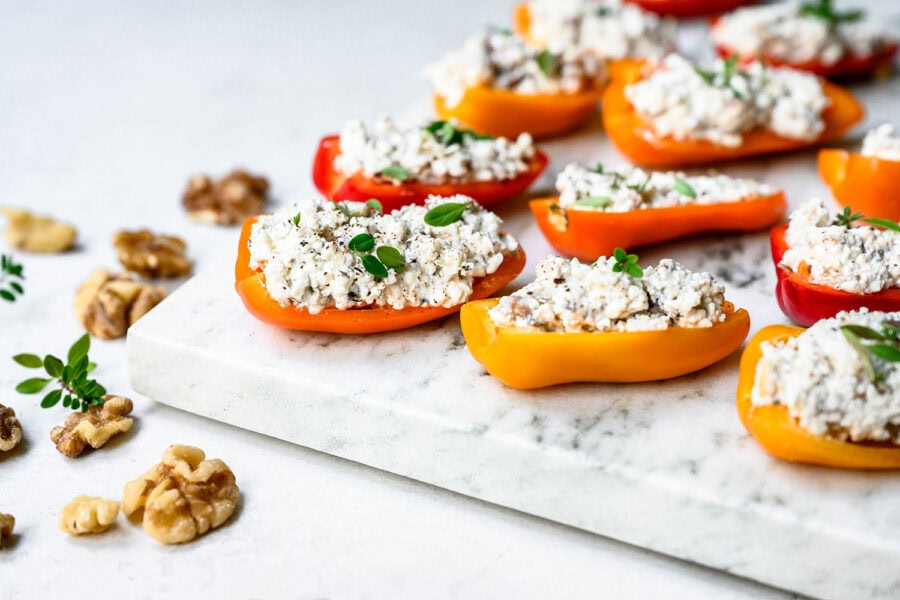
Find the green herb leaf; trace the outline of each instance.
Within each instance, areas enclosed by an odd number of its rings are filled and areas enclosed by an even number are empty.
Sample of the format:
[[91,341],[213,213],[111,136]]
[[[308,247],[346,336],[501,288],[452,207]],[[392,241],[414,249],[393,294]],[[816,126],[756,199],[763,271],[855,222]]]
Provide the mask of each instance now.
[[41,378],[31,378],[19,383],[15,388],[17,392],[24,394],[32,394],[40,392],[50,383],[51,379]]
[[627,254],[625,250],[619,247],[614,249],[614,257],[617,262],[625,262],[627,259]]
[[900,348],[885,344],[874,344],[866,347],[873,354],[889,362],[900,362]]
[[348,243],[348,247],[351,251],[358,252],[369,252],[375,247],[375,241],[374,237],[367,233],[361,233],[352,238]]
[[613,200],[607,196],[593,196],[579,200],[574,203],[574,207],[580,207],[601,208],[609,205]]
[[615,263],[612,268],[612,272],[623,272],[634,278],[639,278],[643,276],[643,270],[638,264],[638,256],[634,254],[629,254],[623,249],[618,247],[614,249],[613,256]]
[[842,326],[841,328],[852,333],[861,339],[878,340],[890,339],[882,334],[870,328],[863,326],[850,324]]
[[890,230],[896,232],[900,232],[900,223],[886,219],[874,218],[865,218],[864,221],[870,224]]
[[83,357],[87,356],[90,348],[90,335],[85,334],[77,340],[70,348],[67,355],[67,363],[70,365],[75,363]]
[[43,361],[38,355],[23,353],[13,356],[13,360],[17,363],[27,368],[39,368],[43,367]]
[[43,365],[47,373],[52,377],[57,378],[61,375],[64,365],[60,359],[52,355],[47,355],[44,359]]
[[555,56],[548,49],[544,49],[535,56],[535,59],[540,69],[545,76],[551,77],[558,68],[558,62]]
[[337,202],[333,202],[336,209],[340,212],[346,216],[350,218],[357,216],[348,209],[343,202]]
[[696,194],[694,190],[685,180],[680,178],[676,178],[674,185],[674,190],[680,194],[684,196],[692,198],[696,198]]
[[465,210],[469,208],[469,203],[457,203],[449,202],[435,206],[426,213],[424,217],[424,222],[430,226],[441,227],[450,225],[460,220]]
[[841,326],[840,329],[845,338],[857,352],[860,358],[863,368],[871,380],[876,384],[881,381],[881,375],[876,371],[869,355],[868,349],[862,342],[860,338],[852,329],[848,329],[847,326]]
[[389,246],[379,246],[375,253],[378,259],[383,263],[385,267],[395,270],[398,274],[403,272],[405,269],[405,262],[401,253],[396,248]]
[[2,298],[7,301],[13,302],[16,299],[12,292],[2,289],[0,289],[0,298]]
[[299,224],[301,220],[302,214],[303,213],[299,212],[291,219],[291,221],[295,226]]
[[55,389],[46,394],[39,405],[43,408],[49,408],[54,406],[60,401],[62,394],[62,389]]
[[604,166],[602,162],[598,162],[595,166],[593,171],[598,174],[603,174],[604,172]]
[[834,11],[831,0],[820,0],[816,2],[805,3],[800,6],[800,14],[804,16],[814,17],[825,21],[830,25],[835,25],[839,23],[847,23],[860,21],[864,16],[864,10],[856,9],[841,13]]
[[22,274],[23,266],[16,263],[11,255],[0,254],[0,286],[8,286],[8,289],[4,287],[0,287],[0,298],[9,302],[14,302],[16,299],[16,294],[21,295],[25,292],[21,283],[12,280],[12,278],[25,279],[24,275]]
[[366,201],[366,205],[370,208],[380,213],[383,213],[383,204],[378,200],[373,198]]
[[849,229],[852,228],[854,222],[863,218],[862,213],[852,213],[851,208],[847,205],[842,212],[837,214],[831,224],[837,226],[843,226]]
[[643,270],[639,265],[635,264],[630,264],[626,266],[626,271],[628,275],[634,278],[641,278],[643,275]]
[[410,172],[400,167],[391,166],[381,170],[379,174],[394,181],[403,182],[410,178]]
[[375,256],[368,254],[361,257],[361,260],[365,270],[374,276],[380,278],[385,278],[389,275],[387,269],[383,263]]

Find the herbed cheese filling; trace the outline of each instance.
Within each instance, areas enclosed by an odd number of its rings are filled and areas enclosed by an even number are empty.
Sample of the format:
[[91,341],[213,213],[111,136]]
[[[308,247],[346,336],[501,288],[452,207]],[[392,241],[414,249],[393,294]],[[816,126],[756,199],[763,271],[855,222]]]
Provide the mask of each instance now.
[[743,134],[758,129],[769,130],[782,137],[811,142],[821,134],[825,126],[821,113],[830,104],[818,77],[788,68],[769,68],[757,61],[744,68],[739,67],[733,59],[716,61],[710,71],[696,66],[681,56],[673,54],[666,57],[646,78],[625,88],[625,95],[639,114],[647,120],[657,136],[685,140],[707,140],[715,144],[730,147],[740,147]]
[[900,137],[895,130],[894,126],[890,124],[883,124],[868,132],[863,141],[861,152],[863,155],[875,157],[885,160],[900,161]]
[[551,256],[537,264],[535,281],[501,300],[489,313],[495,324],[554,332],[623,332],[667,329],[671,327],[710,327],[726,318],[724,310],[724,287],[708,273],[692,272],[671,259],[663,259],[657,266],[644,268],[642,277],[634,277],[625,272],[614,272],[617,259],[602,257],[592,265]]
[[[473,290],[473,281],[496,271],[507,255],[518,248],[517,240],[499,231],[501,220],[466,196],[430,197],[424,206],[407,206],[386,215],[366,204],[350,202],[334,203],[321,199],[306,199],[270,215],[262,215],[253,227],[249,241],[251,269],[262,269],[268,294],[282,306],[295,305],[315,314],[326,308],[347,309],[366,305],[389,306],[395,309],[422,306],[455,306],[468,300]],[[458,220],[445,226],[430,226],[423,219],[430,209],[443,204],[469,205]],[[402,265],[392,269],[386,260],[385,276],[377,276],[368,270],[363,260],[373,261],[381,247],[389,247],[399,252]],[[350,243],[360,236],[373,238],[369,247]]]
[[396,175],[387,179],[397,182],[410,181],[436,183],[482,181],[502,181],[512,179],[529,170],[529,162],[536,152],[531,136],[525,132],[513,140],[502,137],[495,138],[474,133],[470,130],[458,129],[455,122],[437,122],[416,126],[399,126],[390,117],[381,117],[370,130],[359,120],[348,121],[340,135],[340,154],[335,158],[334,168],[348,177],[360,172],[370,179],[386,172]]
[[[751,400],[754,405],[784,405],[802,428],[814,434],[854,441],[890,441],[900,445],[900,363],[884,360],[864,349],[855,348],[841,329],[843,325],[863,326],[881,333],[886,322],[900,325],[900,313],[869,312],[864,309],[857,312],[841,312],[833,318],[821,320],[798,336],[777,345],[767,343],[762,346],[763,355],[757,367]],[[878,378],[877,383],[865,366],[867,360]]]
[[557,177],[556,186],[559,193],[558,205],[564,209],[622,212],[650,208],[729,202],[769,195],[777,191],[773,187],[748,179],[740,179],[718,174],[703,176],[689,176],[680,172],[648,172],[636,167],[621,166],[613,170],[604,169],[602,165],[592,168],[570,163]]
[[468,88],[485,87],[512,91],[521,94],[572,94],[592,88],[605,81],[605,65],[583,49],[571,46],[542,50],[528,46],[523,40],[507,31],[493,29],[469,38],[461,47],[425,69],[425,76],[449,108],[458,105]]
[[782,258],[781,265],[795,272],[803,272],[811,282],[853,293],[866,294],[900,286],[900,233],[887,229],[879,229],[858,221],[844,225],[839,218],[832,218],[822,200],[812,199],[792,213],[786,233],[786,241],[789,247]]
[[531,0],[528,5],[531,19],[530,34],[534,39],[543,41],[549,49],[576,47],[592,53],[598,60],[605,61],[627,58],[645,58],[660,59],[675,48],[676,22],[670,18],[663,19],[632,4],[623,4],[617,0],[606,1],[590,0]]
[[861,13],[827,13],[837,18],[831,19],[824,13],[818,16],[798,2],[782,2],[773,4],[741,8],[720,18],[712,30],[712,38],[718,46],[731,50],[743,56],[758,56],[762,54],[782,62],[797,64],[815,61],[831,66],[849,55],[865,57],[881,50],[891,41],[888,35],[873,24],[861,21]]

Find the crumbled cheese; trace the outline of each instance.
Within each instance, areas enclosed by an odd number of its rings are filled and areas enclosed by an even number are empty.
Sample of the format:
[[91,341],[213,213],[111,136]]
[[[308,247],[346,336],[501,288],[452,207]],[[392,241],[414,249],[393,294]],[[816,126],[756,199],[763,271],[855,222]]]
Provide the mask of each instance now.
[[900,137],[891,124],[884,124],[868,132],[863,141],[861,153],[866,156],[876,157],[885,160],[900,161]]
[[[472,292],[473,280],[495,272],[508,254],[519,247],[515,239],[498,231],[502,220],[464,196],[428,198],[425,206],[406,206],[389,214],[379,214],[362,203],[341,203],[353,216],[345,215],[334,202],[306,199],[270,215],[262,215],[253,227],[250,238],[250,267],[262,269],[268,294],[282,306],[296,305],[314,314],[326,308],[346,309],[366,305],[388,306],[399,309],[409,306],[454,306],[468,300]],[[405,270],[399,274],[391,268],[386,278],[378,278],[366,271],[359,256],[347,249],[349,241],[363,232],[374,237],[376,247],[384,245],[396,248],[404,258]],[[424,216],[431,207],[449,202],[469,202],[470,206],[458,222],[443,227],[425,225]]]
[[864,309],[857,312],[841,312],[833,318],[821,320],[801,334],[778,345],[767,343],[762,346],[763,355],[757,366],[751,400],[754,405],[784,405],[802,428],[814,434],[854,441],[890,441],[900,445],[900,364],[872,357],[873,367],[884,376],[881,385],[876,385],[865,371],[861,357],[840,331],[840,325],[854,324],[881,331],[883,322],[900,320],[900,313],[869,312]]
[[[692,204],[707,204],[736,201],[769,195],[777,191],[773,187],[748,179],[735,178],[718,174],[703,176],[689,176],[680,172],[648,172],[636,167],[626,166],[601,172],[576,164],[569,164],[557,177],[556,186],[559,193],[558,203],[561,208],[580,210],[599,210],[611,212],[624,212],[646,208],[654,208]],[[676,181],[683,181],[694,193],[694,198],[676,190]]]
[[781,266],[794,271],[807,271],[810,282],[858,294],[877,292],[886,288],[900,287],[900,233],[859,224],[849,228],[842,225],[835,225],[823,201],[812,199],[792,213],[786,235],[786,241],[789,248],[782,257]]
[[530,18],[530,37],[541,42],[549,48],[579,47],[591,53],[599,60],[606,61],[627,58],[643,58],[660,59],[675,49],[676,22],[670,18],[662,18],[633,4],[623,4],[617,0],[602,1],[594,0],[532,0],[528,3]]
[[536,152],[531,136],[525,132],[513,140],[502,137],[482,138],[464,134],[460,143],[445,144],[422,126],[399,126],[389,117],[381,117],[370,130],[359,120],[349,121],[340,134],[340,154],[336,157],[334,165],[337,170],[348,176],[361,172],[370,179],[389,167],[398,167],[408,171],[411,180],[426,183],[437,183],[479,181],[501,181],[515,178],[529,169],[529,162]]
[[783,137],[813,142],[825,128],[821,113],[829,104],[818,77],[788,68],[769,68],[757,61],[744,68],[734,68],[730,78],[725,78],[725,62],[719,58],[710,72],[716,74],[710,82],[685,58],[674,54],[668,56],[646,78],[625,88],[625,95],[638,113],[648,120],[656,135],[681,140],[698,139],[729,147],[741,146],[742,134],[757,129],[768,129]]
[[578,47],[571,46],[549,49],[554,67],[548,74],[542,71],[538,58],[542,51],[527,45],[522,39],[504,31],[493,30],[470,37],[461,48],[448,54],[438,62],[426,67],[425,76],[450,108],[459,103],[468,88],[477,87],[491,87],[497,89],[510,90],[520,94],[569,94],[592,88],[605,80],[605,66],[591,54]]
[[531,328],[543,331],[584,332],[660,330],[672,327],[710,327],[726,318],[724,310],[724,287],[709,274],[690,271],[672,259],[664,259],[657,266],[645,268],[643,277],[635,278],[625,273],[612,271],[616,259],[602,257],[593,265],[584,264],[575,259],[568,261],[559,257],[548,257],[536,266],[536,280],[511,295],[503,297],[489,313],[497,325]]
[[831,23],[815,16],[801,14],[799,2],[785,2],[741,8],[720,18],[711,31],[715,44],[744,56],[758,56],[762,54],[781,62],[797,64],[815,61],[831,66],[847,56],[868,56],[882,49],[891,41],[884,31],[871,23],[861,22],[845,22]]

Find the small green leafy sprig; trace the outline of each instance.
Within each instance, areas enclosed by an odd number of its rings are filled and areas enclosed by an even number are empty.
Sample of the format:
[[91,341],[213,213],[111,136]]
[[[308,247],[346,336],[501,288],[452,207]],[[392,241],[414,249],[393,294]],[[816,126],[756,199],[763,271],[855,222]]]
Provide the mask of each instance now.
[[634,254],[628,254],[622,247],[616,247],[614,251],[613,256],[615,263],[612,268],[612,272],[623,272],[634,278],[639,278],[643,276],[643,271],[638,263],[639,257]]
[[548,77],[553,77],[560,67],[561,66],[557,56],[547,49],[542,49],[534,58],[543,74]]
[[718,72],[711,70],[705,70],[698,66],[694,66],[694,71],[698,75],[710,86],[716,86],[729,89],[735,97],[742,100],[744,97],[742,93],[733,86],[732,79],[739,72],[737,55],[732,55],[723,61],[722,71]]
[[680,178],[676,178],[674,184],[674,190],[683,196],[691,198],[696,198],[696,193],[693,187],[684,179]]
[[424,222],[428,225],[438,227],[448,226],[460,220],[465,212],[472,205],[468,202],[460,203],[448,202],[433,207],[424,215]]
[[90,336],[86,333],[70,347],[65,364],[59,357],[48,354],[42,360],[38,355],[25,353],[13,356],[13,360],[24,367],[34,369],[43,368],[50,378],[37,377],[24,380],[16,386],[16,391],[25,394],[36,394],[42,392],[50,383],[55,381],[59,388],[48,392],[41,401],[41,408],[51,408],[61,401],[64,407],[85,412],[92,406],[103,405],[106,389],[95,380],[86,377],[97,366],[89,360]]
[[830,225],[842,226],[850,230],[856,221],[862,221],[869,224],[896,232],[900,232],[900,223],[886,219],[876,218],[867,218],[861,213],[854,213],[848,205],[842,212],[837,214]]
[[800,8],[800,14],[804,16],[811,16],[823,20],[829,25],[833,26],[842,23],[846,23],[857,22],[863,19],[865,12],[860,9],[856,9],[844,12],[836,12],[833,7],[832,0],[819,0],[816,2],[810,2],[802,4]]
[[463,144],[468,139],[480,140],[495,139],[492,135],[479,133],[471,129],[460,129],[455,126],[452,121],[433,121],[423,129],[442,144],[446,146]]
[[[397,274],[403,273],[406,266],[402,254],[394,247],[383,245],[376,248],[374,237],[367,233],[361,233],[352,238],[348,244],[348,249],[355,253],[360,259],[366,271],[378,278],[387,278],[389,269],[393,269]],[[370,254],[374,248],[375,254]]]
[[23,266],[15,262],[11,255],[2,254],[0,257],[0,298],[9,302],[14,302],[16,299],[16,294],[21,295],[25,292],[21,283],[25,278],[23,274]]
[[858,353],[864,370],[875,385],[880,386],[884,380],[884,373],[876,367],[876,363],[872,358],[877,358],[887,362],[900,362],[900,321],[885,320],[882,324],[882,328],[880,332],[865,326],[855,325],[842,325],[839,330]]
[[381,170],[378,175],[398,183],[401,183],[411,178],[411,174],[408,170],[395,166],[390,166]]
[[[380,201],[374,198],[366,201],[363,209],[359,211],[353,211],[342,201],[337,201],[333,202],[336,209],[349,218],[360,217],[365,217],[383,213],[383,207]],[[300,221],[300,213],[293,218],[292,220],[296,226]]]

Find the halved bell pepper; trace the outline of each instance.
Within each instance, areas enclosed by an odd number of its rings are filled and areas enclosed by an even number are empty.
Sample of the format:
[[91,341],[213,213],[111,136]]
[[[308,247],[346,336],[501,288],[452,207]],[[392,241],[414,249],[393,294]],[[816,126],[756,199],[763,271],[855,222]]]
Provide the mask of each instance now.
[[890,312],[900,310],[900,288],[888,288],[876,293],[860,294],[849,292],[810,282],[806,274],[792,271],[779,265],[788,246],[785,237],[787,225],[781,225],[773,228],[770,235],[771,250],[777,276],[776,297],[782,311],[794,322],[804,326],[809,326],[822,319],[835,316],[838,312],[856,310],[865,307],[873,310]]
[[[266,323],[284,328],[311,331],[352,334],[375,333],[405,329],[455,313],[460,309],[460,305],[449,307],[411,307],[400,309],[372,306],[347,309],[326,308],[316,314],[311,314],[305,309],[290,305],[282,306],[267,293],[264,274],[249,268],[250,252],[248,242],[252,227],[259,217],[251,217],[245,221],[241,232],[235,269],[235,288],[246,308],[256,318]],[[526,260],[525,252],[520,247],[515,253],[507,256],[496,272],[474,280],[472,299],[479,299],[488,297],[510,282],[523,270]]]
[[522,194],[545,169],[549,158],[538,149],[530,160],[527,171],[513,179],[502,181],[491,181],[464,183],[430,184],[411,182],[392,183],[388,181],[380,182],[359,173],[348,177],[334,168],[334,160],[340,153],[340,138],[336,135],[329,135],[321,140],[313,162],[313,181],[318,190],[326,197],[335,201],[349,200],[363,202],[374,197],[380,201],[385,212],[390,212],[408,204],[423,204],[429,195],[448,196],[462,194],[473,198],[481,205],[486,207],[494,205]]
[[822,81],[823,89],[831,103],[821,114],[826,127],[813,143],[786,138],[766,130],[754,130],[744,134],[742,144],[733,148],[715,144],[707,140],[678,140],[668,137],[658,137],[644,117],[637,112],[625,95],[625,87],[643,79],[644,63],[637,61],[620,61],[611,68],[612,79],[603,96],[603,123],[607,134],[619,151],[636,164],[656,168],[665,168],[716,163],[757,155],[790,151],[809,147],[838,137],[862,120],[864,113],[863,106],[849,91],[826,81]]
[[640,6],[642,9],[662,15],[680,18],[689,18],[724,13],[749,4],[753,4],[756,0],[626,0],[626,2]]
[[900,221],[900,161],[887,160],[839,149],[822,149],[818,156],[818,168],[821,177],[830,188],[837,202],[843,206],[850,206],[868,216]]
[[563,254],[576,257],[583,261],[594,261],[600,256],[610,256],[616,247],[633,248],[713,231],[749,231],[766,228],[781,220],[786,209],[786,200],[783,192],[779,191],[772,194],[742,201],[640,209],[626,212],[570,209],[565,211],[565,219],[561,218],[556,198],[543,198],[530,201],[529,205],[544,236],[556,250]]
[[779,343],[803,333],[804,328],[776,325],[761,329],[748,343],[741,357],[739,380],[736,399],[738,413],[745,428],[765,450],[774,456],[788,461],[854,469],[887,469],[900,468],[900,446],[887,443],[867,443],[849,442],[811,433],[800,426],[784,405],[752,405],[751,398],[758,363],[762,357],[761,344],[765,342]]
[[434,95],[434,109],[440,119],[456,119],[476,130],[496,136],[515,137],[526,131],[536,138],[547,137],[564,133],[582,126],[595,113],[602,94],[598,87],[574,93],[546,94],[524,94],[502,89],[480,86],[468,88],[459,103],[451,107],[447,105],[443,97],[439,95]]
[[726,303],[726,320],[706,328],[672,328],[657,331],[582,333],[544,332],[495,325],[488,312],[500,300],[489,299],[465,303],[460,314],[462,330],[469,350],[475,359],[492,375],[508,386],[519,389],[531,389],[572,382],[639,382],[666,379],[697,371],[726,357],[739,348],[749,332],[750,322],[747,311]]

